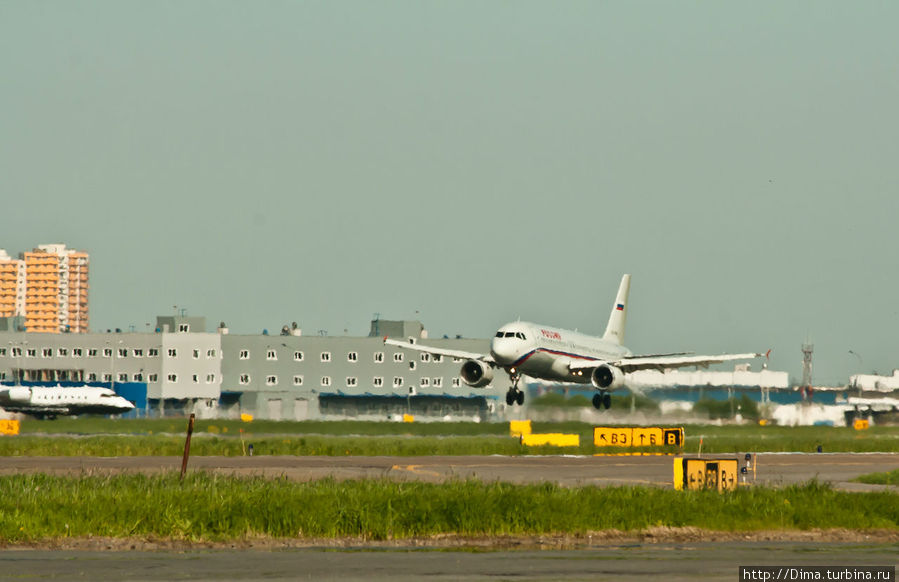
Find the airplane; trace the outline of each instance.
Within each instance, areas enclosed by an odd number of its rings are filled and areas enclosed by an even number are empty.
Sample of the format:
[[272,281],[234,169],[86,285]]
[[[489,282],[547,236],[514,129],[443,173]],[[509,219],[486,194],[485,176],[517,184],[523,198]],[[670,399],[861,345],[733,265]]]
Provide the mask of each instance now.
[[636,355],[622,345],[628,309],[627,304],[630,285],[630,274],[625,274],[622,278],[603,337],[587,335],[572,331],[521,321],[506,324],[500,327],[492,341],[489,355],[420,345],[412,338],[406,341],[384,338],[385,344],[435,355],[464,359],[460,374],[463,381],[470,386],[478,388],[488,386],[494,378],[494,370],[499,367],[508,374],[512,384],[506,395],[506,402],[509,406],[524,404],[524,393],[518,386],[522,374],[537,379],[567,383],[592,384],[597,392],[591,401],[596,409],[611,408],[610,392],[625,387],[626,375],[637,370],[688,367],[703,367],[727,361],[752,359],[762,357],[761,353],[726,354],[709,356],[695,355],[690,352]]
[[57,387],[0,386],[0,407],[9,412],[29,414],[40,419],[53,419],[59,416],[85,414],[117,414],[127,412],[135,408],[134,404],[107,388],[97,387]]

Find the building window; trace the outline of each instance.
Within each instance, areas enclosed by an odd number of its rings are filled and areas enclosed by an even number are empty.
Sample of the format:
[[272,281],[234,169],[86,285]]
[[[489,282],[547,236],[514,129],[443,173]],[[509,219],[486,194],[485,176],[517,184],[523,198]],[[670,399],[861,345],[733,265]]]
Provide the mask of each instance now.
[[141,348],[136,348],[132,350],[132,354],[135,358],[139,358],[143,357],[143,349]]
[[394,377],[393,380],[393,387],[402,387],[403,383],[403,378],[401,377]]
[[11,356],[14,357],[21,357],[22,353],[22,348],[18,347],[14,347],[11,351]]
[[199,377],[197,374],[193,374],[192,377],[192,382],[196,384],[199,383]]
[[118,376],[118,382],[127,382],[128,380],[128,374],[126,373],[119,373]]
[[394,353],[393,358],[394,362],[398,363],[403,362],[404,358],[404,354],[400,352],[396,353]]
[[133,381],[138,382],[142,382],[143,380],[143,374],[141,373],[135,373],[132,378],[133,378]]
[[420,353],[420,358],[422,362],[429,362],[431,359],[431,354],[427,353]]
[[304,356],[302,351],[295,351],[294,354],[294,361],[303,361],[304,357]]
[[168,374],[167,379],[168,381],[173,383],[177,383],[177,374],[173,374]]
[[121,358],[126,358],[127,356],[128,350],[125,348],[119,348],[118,351],[118,357]]
[[88,382],[96,382],[97,380],[97,374],[95,373],[89,373],[88,376]]
[[216,350],[214,349],[208,349],[207,352],[207,358],[215,358],[216,356]]
[[452,378],[452,387],[460,387],[461,385],[461,379],[457,377],[453,377],[455,378]]
[[428,387],[430,384],[430,379],[425,377],[420,379],[420,387]]
[[374,362],[377,363],[382,363],[384,360],[384,352],[375,352],[373,358],[374,356]]
[[154,373],[149,375],[149,382],[154,383],[158,382],[158,374]]
[[215,374],[207,374],[206,381],[207,384],[210,384],[215,382]]
[[241,374],[239,380],[240,384],[245,385],[250,383],[250,375],[248,374]]
[[349,352],[347,355],[347,360],[350,362],[357,362],[358,360],[358,353],[356,352]]
[[112,349],[110,348],[104,348],[103,351],[103,357],[110,358],[112,357]]
[[277,354],[275,350],[269,349],[267,352],[266,359],[269,360],[276,361],[277,359]]
[[320,358],[321,357],[321,362],[330,362],[331,360],[331,353],[329,352],[321,352]]
[[410,361],[409,364],[409,369],[411,370],[415,370],[416,368],[416,362],[414,361]]
[[246,349],[242,349],[239,353],[239,359],[244,360],[245,360],[249,359],[250,355],[250,351]]
[[151,357],[157,357],[159,356],[159,352],[158,348],[149,348],[148,351],[148,356]]
[[189,324],[181,323],[178,327],[178,331],[181,332],[189,332],[190,327]]
[[[63,357],[68,356],[68,349],[66,348],[58,348],[57,353],[58,356]],[[3,353],[4,354],[0,354],[1,355],[5,355],[5,349]]]
[[373,380],[373,385],[376,387],[382,387],[383,385],[383,377],[374,377]]
[[72,349],[72,354],[71,354],[73,358],[81,358],[83,355],[83,349],[79,347],[77,347]]
[[192,351],[192,355],[193,359],[199,359],[200,355],[200,350],[198,349],[193,349]]
[[325,376],[321,378],[321,386],[323,387],[327,387],[331,385],[331,377],[329,376]]
[[94,348],[89,348],[88,351],[88,357],[97,357],[98,353],[98,350]]
[[110,373],[104,373],[103,376],[103,381],[106,382],[111,382],[112,380],[112,374]]
[[356,377],[347,377],[346,380],[346,386],[349,387],[356,387],[358,382]]
[[435,387],[442,387],[442,382],[443,378],[441,377],[437,377],[432,379],[432,385]]
[[176,357],[177,357],[177,349],[175,348],[169,348],[167,351],[168,356],[173,358]]
[[42,348],[42,357],[46,358],[48,357],[52,357],[53,355],[53,349],[51,348]]
[[301,386],[303,383],[303,376],[301,375],[294,375],[293,378],[293,384],[296,386]]
[[5,357],[7,354],[7,349],[5,348],[0,347],[0,357]]
[[36,353],[37,353],[35,348],[27,348],[25,353],[26,357],[31,358],[36,357]]
[[277,385],[278,381],[278,379],[276,375],[268,375],[266,378],[266,385],[271,386]]
[[432,357],[432,361],[436,363],[438,363],[442,361],[442,355],[438,354],[433,354]]

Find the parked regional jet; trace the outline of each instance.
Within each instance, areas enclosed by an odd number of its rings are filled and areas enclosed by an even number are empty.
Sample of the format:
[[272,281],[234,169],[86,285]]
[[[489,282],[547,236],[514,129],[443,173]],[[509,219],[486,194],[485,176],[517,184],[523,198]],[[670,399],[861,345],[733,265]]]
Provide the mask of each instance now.
[[14,386],[10,387],[0,387],[0,407],[7,411],[27,414],[40,418],[54,418],[58,416],[84,414],[115,414],[127,412],[133,409],[135,405],[108,388],[94,387],[41,387]]
[[489,355],[419,345],[412,339],[401,341],[384,338],[385,344],[442,356],[465,359],[461,369],[461,376],[464,382],[473,387],[485,387],[493,380],[495,368],[502,368],[510,377],[512,385],[506,395],[507,404],[524,404],[524,392],[517,387],[522,375],[544,380],[593,385],[598,392],[593,397],[594,408],[610,408],[611,402],[609,391],[624,387],[625,374],[644,369],[662,369],[696,366],[706,367],[710,364],[762,357],[759,353],[728,354],[709,356],[694,355],[688,352],[644,355],[635,355],[622,345],[626,322],[630,275],[626,273],[622,278],[604,335],[597,337],[566,330],[525,322],[508,323],[499,329],[492,341]]

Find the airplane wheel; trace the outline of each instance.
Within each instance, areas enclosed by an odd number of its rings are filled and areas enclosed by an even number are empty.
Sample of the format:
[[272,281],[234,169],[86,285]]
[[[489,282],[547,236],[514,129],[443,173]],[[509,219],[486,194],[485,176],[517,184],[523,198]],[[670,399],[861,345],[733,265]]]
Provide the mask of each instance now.
[[611,398],[610,394],[606,393],[605,393],[602,398],[603,406],[604,404],[605,409],[609,409],[611,406]]
[[515,396],[514,394],[511,390],[507,392],[506,397],[506,401],[507,405],[511,406],[515,404]]
[[523,405],[524,401],[524,395],[523,391],[518,391],[515,395],[515,399],[517,403],[519,406]]
[[601,395],[596,393],[593,397],[592,402],[594,408],[598,409],[598,410],[602,408],[602,402],[603,400]]

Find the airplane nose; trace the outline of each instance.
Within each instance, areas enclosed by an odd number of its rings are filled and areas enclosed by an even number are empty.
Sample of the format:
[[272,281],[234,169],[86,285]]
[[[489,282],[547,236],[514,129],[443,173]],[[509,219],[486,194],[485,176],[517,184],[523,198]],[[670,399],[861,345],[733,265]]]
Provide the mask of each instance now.
[[514,347],[510,342],[499,339],[494,339],[491,346],[491,350],[496,360],[500,363],[509,363],[514,361],[516,355]]

